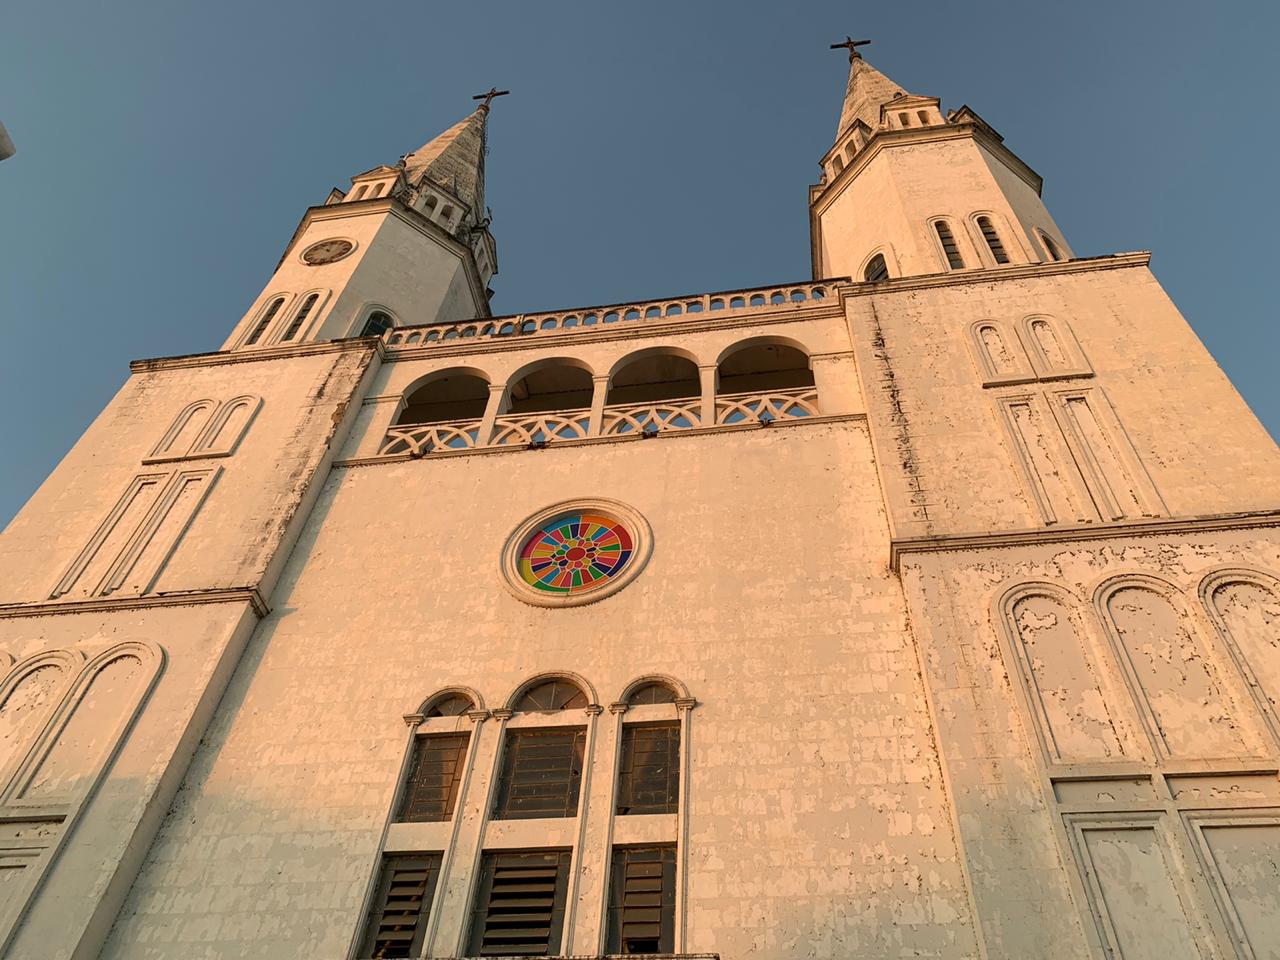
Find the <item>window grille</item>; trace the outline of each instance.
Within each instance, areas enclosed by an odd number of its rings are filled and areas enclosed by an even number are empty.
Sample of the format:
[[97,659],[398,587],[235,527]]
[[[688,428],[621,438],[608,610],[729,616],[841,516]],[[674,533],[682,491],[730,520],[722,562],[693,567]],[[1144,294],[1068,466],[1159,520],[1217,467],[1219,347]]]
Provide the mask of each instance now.
[[454,693],[445,695],[434,700],[427,708],[424,715],[427,718],[449,716],[457,716],[474,709],[475,705],[469,697],[463,694]]
[[507,736],[496,806],[493,816],[497,819],[521,819],[577,816],[585,741],[585,727],[563,727],[548,729],[510,731]]
[[947,258],[950,270],[964,269],[964,262],[953,234],[948,224],[942,221],[935,221],[935,229]]
[[1009,258],[1001,240],[990,218],[984,216],[978,218],[977,222],[986,243],[997,264],[1006,264],[1010,262]]
[[678,721],[650,724],[624,724],[623,728],[616,811],[618,815],[675,813],[678,807],[680,727]]
[[1053,240],[1047,234],[1041,233],[1040,236],[1043,244],[1050,259],[1055,262],[1063,259],[1062,255]]
[[612,954],[671,954],[674,950],[675,879],[675,848],[671,846],[640,848],[615,848],[613,852],[610,890],[608,952]]
[[468,733],[421,736],[417,738],[408,779],[397,817],[397,822],[425,822],[450,820],[455,809],[466,760],[466,753],[470,738]]
[[252,345],[258,342],[284,303],[284,297],[278,297],[270,305],[250,335],[245,341],[244,346]]
[[282,337],[282,341],[289,341],[295,336],[302,326],[318,299],[319,295],[313,293],[307,297],[302,306],[295,315]]
[[565,680],[549,680],[532,686],[524,692],[515,706],[517,712],[549,712],[586,707],[588,703],[586,695],[574,684]]
[[469,956],[548,956],[559,954],[563,927],[570,855],[568,851],[541,851],[534,853],[487,853],[483,859],[471,925]]
[[378,886],[366,927],[366,931],[359,958],[404,958],[421,956],[432,900],[440,869],[441,853],[388,856],[384,858]]
[[886,261],[882,254],[877,254],[868,264],[864,272],[864,280],[867,282],[879,282],[889,278],[889,274]]
[[676,693],[670,686],[662,682],[652,682],[644,684],[633,691],[627,699],[628,705],[658,704],[674,703],[676,699]]
[[392,319],[386,312],[376,311],[369,315],[360,336],[380,336],[387,330],[394,326]]

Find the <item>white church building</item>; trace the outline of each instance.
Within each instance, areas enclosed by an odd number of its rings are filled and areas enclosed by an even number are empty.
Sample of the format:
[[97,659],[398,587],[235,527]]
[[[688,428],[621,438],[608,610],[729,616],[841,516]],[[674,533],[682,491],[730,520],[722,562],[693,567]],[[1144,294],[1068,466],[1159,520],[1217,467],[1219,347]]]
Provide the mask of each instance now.
[[782,284],[492,317],[489,285],[499,266],[483,195],[489,102],[403,160],[361,173],[304,214],[269,282],[215,352],[135,361],[128,380],[0,537],[0,952],[24,960],[356,960],[379,957],[713,956],[732,960],[1272,960],[1280,952],[1280,452],[1151,274],[1145,251],[1078,258],[1041,199],[1041,179],[976,111],[912,93],[873,68],[849,40],[850,74],[835,140],[809,193],[813,275]]

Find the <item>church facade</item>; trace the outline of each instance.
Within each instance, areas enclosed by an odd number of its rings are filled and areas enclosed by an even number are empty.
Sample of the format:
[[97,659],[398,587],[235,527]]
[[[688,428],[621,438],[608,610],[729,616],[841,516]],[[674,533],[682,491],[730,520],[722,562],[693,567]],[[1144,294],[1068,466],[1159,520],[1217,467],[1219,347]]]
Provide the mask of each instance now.
[[0,939],[5,957],[130,960],[347,960],[378,957],[685,955],[767,960],[941,958],[945,960],[1277,960],[1280,951],[1280,452],[1150,273],[1146,252],[1078,258],[1041,200],[1041,180],[976,112],[910,93],[868,64],[854,42],[837,137],[810,192],[813,277],[785,284],[498,317],[488,307],[498,256],[483,197],[489,103],[401,161],[362,173],[305,214],[267,285],[217,352],[134,362],[131,377],[0,538]]

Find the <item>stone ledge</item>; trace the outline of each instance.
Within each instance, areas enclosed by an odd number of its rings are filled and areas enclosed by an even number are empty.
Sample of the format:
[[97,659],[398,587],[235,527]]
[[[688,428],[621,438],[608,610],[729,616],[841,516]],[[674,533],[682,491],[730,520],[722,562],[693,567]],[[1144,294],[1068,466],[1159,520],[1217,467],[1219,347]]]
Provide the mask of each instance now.
[[215,589],[182,591],[126,597],[100,597],[72,600],[48,600],[17,604],[0,604],[0,619],[62,615],[77,613],[140,609],[159,607],[248,602],[260,619],[270,613],[269,605],[255,587]]
[[1076,525],[1045,529],[1031,529],[1007,532],[975,533],[892,539],[890,546],[890,570],[899,572],[902,557],[909,554],[998,549],[1020,546],[1032,546],[1049,543],[1113,539],[1130,537],[1187,534],[1210,531],[1280,527],[1280,508],[1268,510],[1178,518],[1146,519],[1103,524]]

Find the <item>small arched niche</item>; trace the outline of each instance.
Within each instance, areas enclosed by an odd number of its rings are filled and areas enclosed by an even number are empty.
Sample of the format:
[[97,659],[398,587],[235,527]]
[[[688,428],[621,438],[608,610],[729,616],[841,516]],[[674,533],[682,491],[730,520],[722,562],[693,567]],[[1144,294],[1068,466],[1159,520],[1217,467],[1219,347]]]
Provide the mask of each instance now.
[[489,382],[476,372],[459,368],[443,371],[407,394],[404,406],[396,420],[396,425],[432,423],[479,419],[483,417],[489,397]]
[[701,394],[700,376],[697,364],[687,356],[661,348],[633,355],[623,360],[612,376],[606,402],[610,405],[642,404],[675,399],[695,398]]
[[780,390],[812,387],[815,383],[807,354],[796,345],[770,340],[746,342],[733,348],[723,356],[719,364],[719,392],[726,394]]

